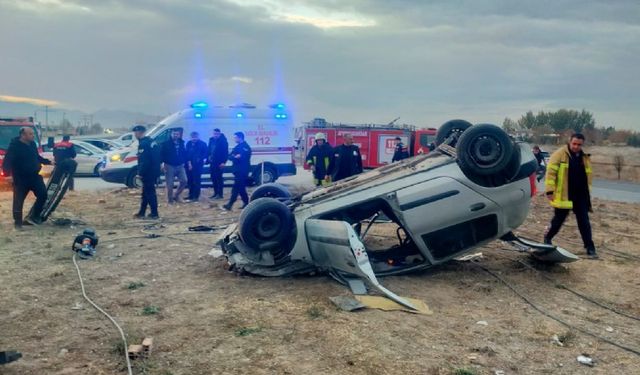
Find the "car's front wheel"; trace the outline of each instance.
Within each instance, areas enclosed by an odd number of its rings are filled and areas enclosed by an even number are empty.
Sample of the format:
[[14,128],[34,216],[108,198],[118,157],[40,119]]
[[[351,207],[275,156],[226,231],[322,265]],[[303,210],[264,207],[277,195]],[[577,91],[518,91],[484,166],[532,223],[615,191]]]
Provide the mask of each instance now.
[[468,129],[459,137],[456,147],[458,163],[465,174],[484,176],[499,174],[504,173],[506,168],[510,166],[515,146],[513,141],[509,137],[502,129],[495,125],[489,124],[479,124]]

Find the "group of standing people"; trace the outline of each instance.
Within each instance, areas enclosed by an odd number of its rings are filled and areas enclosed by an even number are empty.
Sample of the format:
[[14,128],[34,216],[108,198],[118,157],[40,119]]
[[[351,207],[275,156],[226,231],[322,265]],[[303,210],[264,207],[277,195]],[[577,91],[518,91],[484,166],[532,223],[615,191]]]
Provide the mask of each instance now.
[[353,143],[353,139],[352,135],[347,133],[343,135],[343,144],[334,148],[327,142],[324,132],[315,134],[315,144],[310,150],[305,161],[311,168],[314,178],[314,182],[316,186],[326,186],[332,182],[341,180],[351,176],[359,174],[363,171],[362,158],[359,147]]
[[[148,218],[158,219],[158,204],[155,189],[155,185],[162,172],[165,174],[167,200],[170,205],[183,201],[181,197],[184,190],[188,188],[188,196],[183,202],[195,202],[200,199],[201,191],[201,178],[204,166],[208,162],[210,166],[211,179],[214,191],[210,199],[223,199],[223,170],[228,160],[232,161],[232,169],[234,176],[234,183],[229,201],[222,208],[229,211],[239,196],[243,200],[243,209],[249,202],[246,187],[250,169],[251,149],[244,139],[244,134],[240,132],[233,133],[236,146],[229,152],[228,142],[224,134],[219,129],[215,128],[208,145],[200,139],[199,132],[190,132],[190,140],[186,143],[182,138],[182,128],[171,129],[170,139],[158,144],[145,134],[146,128],[140,124],[133,128],[134,135],[138,141],[138,175],[142,181],[142,194],[140,210],[133,217],[144,218],[148,207],[150,211]],[[178,184],[175,190],[176,179]]]

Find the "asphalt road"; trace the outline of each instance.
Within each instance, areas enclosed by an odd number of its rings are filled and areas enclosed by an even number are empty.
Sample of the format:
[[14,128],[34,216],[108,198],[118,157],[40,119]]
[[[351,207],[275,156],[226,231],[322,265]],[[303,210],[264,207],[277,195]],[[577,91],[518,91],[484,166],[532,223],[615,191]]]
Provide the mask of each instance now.
[[[627,182],[623,182],[608,180],[595,180],[592,191],[592,195],[597,198],[625,202],[640,203],[640,184]],[[105,182],[101,178],[93,177],[77,177],[75,182],[76,190],[81,191],[95,191],[107,189],[124,187],[124,185]],[[311,173],[300,168],[297,175],[279,178],[278,182],[288,185],[304,185],[312,188],[311,178]],[[544,191],[544,183],[542,182],[538,184],[538,191]]]

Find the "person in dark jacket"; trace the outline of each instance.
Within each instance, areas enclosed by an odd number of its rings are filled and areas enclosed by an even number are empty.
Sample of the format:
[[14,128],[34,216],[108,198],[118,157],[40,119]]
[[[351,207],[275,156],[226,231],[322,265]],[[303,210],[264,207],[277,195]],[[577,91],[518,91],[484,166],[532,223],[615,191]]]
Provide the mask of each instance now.
[[138,149],[137,153],[138,161],[138,174],[142,181],[142,190],[141,203],[139,212],[133,216],[140,219],[145,217],[147,206],[149,206],[150,210],[149,218],[154,219],[159,219],[157,197],[155,184],[161,172],[160,164],[161,164],[160,148],[157,143],[149,137],[144,135],[146,128],[141,125],[137,125],[132,129],[135,137],[138,141]]
[[229,202],[222,207],[229,212],[239,195],[243,202],[242,209],[250,202],[246,190],[246,185],[250,169],[250,161],[252,151],[250,147],[244,140],[244,133],[240,132],[236,132],[234,135],[234,140],[236,144],[229,155],[229,160],[231,160],[233,164],[234,183],[232,189],[232,193]]
[[211,178],[214,192],[210,199],[223,199],[223,169],[227,161],[229,150],[228,142],[224,134],[217,128],[213,130],[213,135],[209,140],[208,148],[209,150],[209,158]]
[[357,174],[362,173],[363,169],[362,164],[362,159],[358,145],[353,144],[353,139],[352,135],[347,133],[343,137],[344,143],[334,149],[333,165],[329,167],[332,173],[333,181],[338,181]]
[[[171,132],[171,138],[161,144],[161,160],[163,164],[163,170],[165,173],[165,179],[168,202],[170,205],[181,200],[180,196],[187,185],[187,179],[185,167],[187,159],[185,144],[182,138],[182,129],[175,128]],[[174,180],[177,177],[179,184],[178,189],[173,194]]]
[[6,175],[13,175],[13,217],[16,230],[22,229],[23,221],[23,209],[24,201],[29,192],[32,191],[36,197],[31,217],[25,218],[27,222],[34,225],[41,224],[42,220],[39,218],[47,198],[47,193],[43,178],[39,174],[41,168],[41,164],[50,165],[51,161],[40,156],[35,141],[35,133],[33,128],[29,127],[22,127],[19,132],[19,137],[12,139],[9,146],[3,162],[3,169]]
[[333,156],[333,149],[326,141],[326,135],[320,132],[315,135],[315,145],[310,150],[305,161],[311,168],[314,178],[314,184],[317,186],[325,186],[331,184],[331,172],[329,169]]
[[203,167],[208,155],[208,149],[206,143],[199,139],[199,132],[193,132],[190,134],[191,140],[186,144],[187,162],[187,173],[189,194],[188,201],[198,201],[200,196],[201,186],[201,179]]
[[[64,135],[61,142],[54,144],[53,153],[55,163],[58,168],[63,165],[72,167],[78,165],[74,163],[64,163],[68,160],[73,160],[77,155],[74,145],[70,141],[70,135]],[[71,173],[69,178],[68,189],[72,191],[74,190],[74,181],[73,174],[75,173],[75,169],[68,171]]]
[[395,143],[396,141],[394,152],[392,159],[392,162],[401,161],[399,160],[407,159],[409,156],[408,150],[402,142],[400,137],[395,137]]

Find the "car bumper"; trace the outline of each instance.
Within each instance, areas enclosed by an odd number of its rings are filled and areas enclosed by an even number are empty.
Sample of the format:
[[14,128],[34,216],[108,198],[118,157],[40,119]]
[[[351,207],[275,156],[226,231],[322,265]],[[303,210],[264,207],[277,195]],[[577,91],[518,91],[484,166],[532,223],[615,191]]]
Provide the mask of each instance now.
[[100,171],[100,175],[103,180],[107,182],[115,183],[119,183],[126,184],[127,178],[132,168],[111,168],[109,169],[103,169]]

